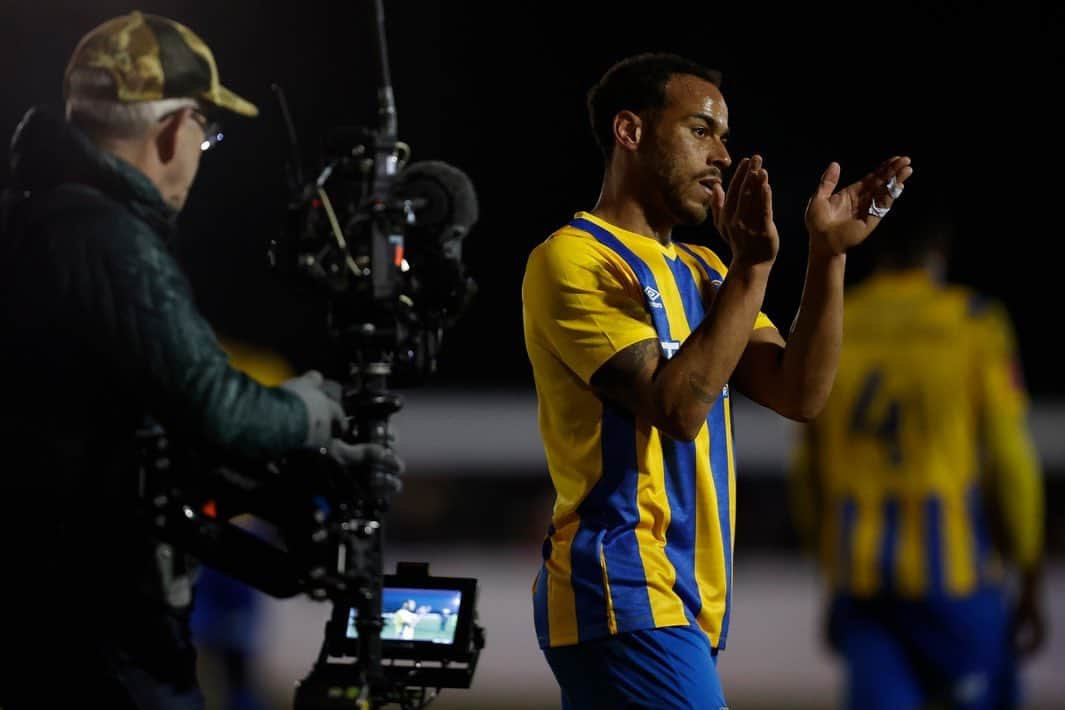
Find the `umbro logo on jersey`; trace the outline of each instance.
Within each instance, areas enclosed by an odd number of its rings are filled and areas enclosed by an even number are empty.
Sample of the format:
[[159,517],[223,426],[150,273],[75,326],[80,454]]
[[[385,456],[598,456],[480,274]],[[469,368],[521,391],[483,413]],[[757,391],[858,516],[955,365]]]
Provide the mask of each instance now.
[[643,290],[647,296],[649,303],[652,308],[663,308],[663,305],[660,301],[660,293],[652,287],[648,286]]

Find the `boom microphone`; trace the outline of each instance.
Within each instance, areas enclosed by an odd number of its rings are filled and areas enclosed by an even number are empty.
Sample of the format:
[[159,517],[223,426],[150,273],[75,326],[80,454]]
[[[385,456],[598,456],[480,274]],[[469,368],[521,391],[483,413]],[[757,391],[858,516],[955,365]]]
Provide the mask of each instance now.
[[410,237],[427,245],[437,244],[444,247],[448,242],[462,240],[477,221],[479,216],[478,202],[472,182],[464,172],[449,164],[441,161],[422,161],[410,164],[400,175],[393,194],[395,198],[411,201],[416,215],[416,224],[412,227]]

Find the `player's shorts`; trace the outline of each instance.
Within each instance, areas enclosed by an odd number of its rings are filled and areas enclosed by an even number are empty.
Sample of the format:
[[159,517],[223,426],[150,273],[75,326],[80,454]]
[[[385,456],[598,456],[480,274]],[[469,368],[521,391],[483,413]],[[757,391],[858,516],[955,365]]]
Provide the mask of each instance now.
[[645,708],[649,710],[717,710],[727,708],[716,667],[717,657],[705,633],[696,627],[668,627],[630,632],[568,646],[544,649],[545,656],[561,688],[563,710],[613,710],[619,708]]
[[864,710],[919,708],[934,701],[961,710],[1001,710],[1016,707],[1019,699],[1015,661],[1009,645],[1008,618],[1002,593],[996,590],[986,590],[965,598],[940,598],[923,600],[836,598],[830,611],[829,634],[835,647],[845,659],[847,668],[846,707]]

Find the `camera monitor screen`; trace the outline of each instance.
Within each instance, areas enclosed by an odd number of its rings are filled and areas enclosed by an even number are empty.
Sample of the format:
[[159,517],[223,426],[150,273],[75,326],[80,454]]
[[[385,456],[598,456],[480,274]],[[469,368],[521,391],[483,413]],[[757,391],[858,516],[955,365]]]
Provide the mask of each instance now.
[[[436,644],[454,644],[463,594],[460,589],[442,589],[386,586],[382,592],[382,610],[383,626],[380,638],[385,641],[400,641]],[[350,608],[346,636],[350,639],[356,639],[358,635],[355,622],[357,609]]]

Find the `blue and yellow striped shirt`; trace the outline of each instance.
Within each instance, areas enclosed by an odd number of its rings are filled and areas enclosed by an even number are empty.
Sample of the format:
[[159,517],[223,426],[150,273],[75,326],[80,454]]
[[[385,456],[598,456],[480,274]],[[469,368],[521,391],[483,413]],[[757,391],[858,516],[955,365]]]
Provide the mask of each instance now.
[[[1041,553],[1042,499],[1038,462],[1024,422],[1026,400],[1009,323],[1002,308],[961,287],[938,285],[921,270],[879,274],[847,293],[841,360],[833,391],[821,415],[808,427],[796,463],[796,492],[809,512],[824,569],[836,591],[861,597],[887,593],[907,598],[968,595],[996,576],[996,547],[1002,548],[1022,567],[1035,563]],[[991,531],[1003,526],[1008,538],[996,546]]]
[[[726,385],[694,442],[675,441],[622,408],[603,402],[588,384],[593,374],[617,352],[637,342],[656,337],[669,357],[698,325],[727,271],[719,258],[706,247],[678,244],[662,245],[656,240],[620,229],[584,212],[570,224],[555,233],[530,254],[523,285],[525,339],[537,389],[540,425],[550,472],[557,495],[543,556],[544,562],[533,588],[536,633],[541,647],[567,645],[628,631],[679,625],[699,625],[715,648],[724,648],[729,616],[735,501],[734,467],[729,393]],[[754,327],[773,327],[761,313]]]

